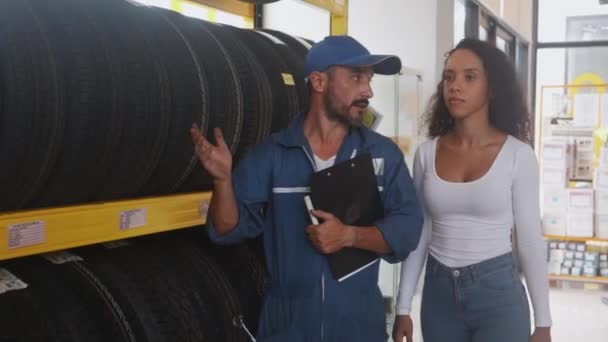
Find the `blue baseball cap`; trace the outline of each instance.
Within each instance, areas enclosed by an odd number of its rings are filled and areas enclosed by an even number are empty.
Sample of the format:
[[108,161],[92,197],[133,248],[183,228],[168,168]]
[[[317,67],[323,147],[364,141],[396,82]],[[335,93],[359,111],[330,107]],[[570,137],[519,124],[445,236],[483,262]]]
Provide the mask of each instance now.
[[372,67],[375,73],[385,75],[391,75],[399,73],[401,69],[401,61],[398,56],[390,55],[373,55],[360,43],[350,36],[343,35],[341,36],[329,36],[312,46],[307,55],[305,66],[305,76],[308,77],[313,72],[321,72],[333,66],[356,67]]

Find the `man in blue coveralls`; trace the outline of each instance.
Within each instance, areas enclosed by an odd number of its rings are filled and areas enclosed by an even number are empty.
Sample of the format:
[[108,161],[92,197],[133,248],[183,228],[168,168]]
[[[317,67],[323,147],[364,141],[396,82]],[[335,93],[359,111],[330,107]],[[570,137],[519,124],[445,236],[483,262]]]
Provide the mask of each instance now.
[[[219,129],[215,129],[216,145],[209,143],[194,126],[191,132],[197,154],[203,166],[214,179],[214,189],[207,222],[208,232],[213,241],[220,244],[229,244],[264,233],[264,247],[270,279],[261,314],[257,342],[317,342],[322,341],[377,342],[387,340],[383,301],[378,286],[379,262],[339,283],[332,277],[325,254],[332,253],[348,246],[376,252],[385,260],[394,263],[404,260],[418,245],[423,219],[412,182],[401,151],[392,141],[362,126],[362,115],[373,95],[370,83],[374,73],[389,75],[400,72],[401,62],[397,56],[374,55],[350,36],[331,36],[314,45],[308,53],[305,66],[310,98],[309,112],[297,115],[286,129],[273,135],[257,146],[232,171],[232,157]],[[364,152],[370,153],[377,165],[376,173],[385,215],[372,226],[355,228],[344,224],[329,213],[312,211],[323,223],[313,226],[303,200],[307,192],[311,175],[315,172]]]

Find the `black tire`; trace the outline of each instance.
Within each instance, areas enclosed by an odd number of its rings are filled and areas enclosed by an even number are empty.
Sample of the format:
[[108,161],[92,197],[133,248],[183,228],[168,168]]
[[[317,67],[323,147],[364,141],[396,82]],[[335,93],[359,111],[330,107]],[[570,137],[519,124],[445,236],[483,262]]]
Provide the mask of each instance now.
[[211,32],[225,49],[227,56],[236,69],[244,101],[244,117],[240,142],[234,153],[235,166],[253,146],[261,142],[271,131],[273,117],[274,105],[272,101],[272,90],[269,77],[255,56],[238,38],[234,33],[232,27],[208,23],[204,23],[205,28]]
[[[242,131],[244,111],[243,94],[239,77],[236,69],[223,46],[208,30],[204,22],[167,11],[164,11],[165,16],[178,27],[191,46],[200,65],[207,84],[210,101],[208,113],[205,126],[201,127],[202,134],[215,143],[213,131],[214,126],[221,128],[228,146],[233,152],[237,149],[238,143],[243,138]],[[198,159],[196,159],[197,165],[193,169],[187,181],[182,184],[179,191],[209,190],[211,186],[211,178],[198,164]],[[192,145],[188,150],[192,153]]]
[[164,234],[132,240],[129,246],[105,250],[97,246],[81,249],[78,253],[84,257],[90,268],[112,291],[118,303],[122,307],[134,330],[145,334],[143,340],[156,341],[244,341],[244,337],[232,324],[232,319],[239,311],[237,302],[229,284],[222,280],[223,275],[218,267],[205,261],[187,242],[182,243],[174,239],[168,239]]
[[[194,48],[180,28],[183,21],[180,14],[174,12],[152,8],[142,8],[137,12],[142,21],[143,30],[159,57],[159,63],[167,76],[167,85],[169,89],[170,126],[168,136],[158,166],[142,190],[142,195],[156,195],[174,192],[184,183],[198,162],[194,156],[189,132],[191,125],[195,123],[203,127],[207,126],[209,107],[207,86],[202,65],[198,59]],[[230,138],[238,140],[239,127]]]
[[115,320],[113,315],[108,311],[103,298],[79,276],[71,271],[67,265],[53,265],[39,257],[32,257],[3,262],[0,266],[8,270],[28,285],[26,289],[11,291],[0,295],[0,315],[3,324],[0,330],[0,341],[35,341],[80,342],[131,341],[124,338],[121,325]]
[[307,52],[308,50],[294,38],[286,34],[275,31],[271,34],[263,31],[253,31],[260,34],[272,45],[276,52],[280,55],[288,70],[293,76],[298,97],[298,104],[299,104],[297,112],[301,112],[308,109],[308,98],[309,96],[307,87],[305,81],[304,69],[305,65],[305,52],[297,50],[298,46]]
[[91,11],[95,10],[100,28],[110,42],[111,54],[119,66],[119,79],[124,90],[117,100],[119,104],[118,110],[123,120],[123,127],[119,140],[119,149],[116,150],[110,163],[111,167],[106,174],[95,200],[110,200],[134,197],[140,194],[144,185],[150,180],[160,161],[168,139],[171,116],[170,89],[167,72],[162,62],[162,58],[155,43],[145,31],[146,20],[145,16],[148,12],[139,7],[126,2],[118,1],[99,2],[90,0],[87,4]]
[[57,160],[46,185],[31,206],[36,207],[65,205],[90,201],[101,184],[112,152],[116,149],[120,120],[113,105],[112,74],[105,46],[85,12],[81,0],[28,0],[48,35],[62,87],[59,91],[65,99],[61,110],[66,116],[65,132]]
[[297,114],[299,105],[297,92],[295,85],[285,81],[283,74],[290,74],[289,68],[284,62],[280,55],[274,50],[271,43],[252,30],[239,29],[232,27],[226,27],[233,31],[240,40],[256,57],[269,79],[272,91],[273,111],[273,119],[271,131],[274,132],[287,127],[293,116]]
[[184,232],[184,237],[188,237],[191,241],[197,241],[202,249],[207,253],[220,265],[236,291],[243,310],[242,313],[244,322],[250,331],[255,335],[257,329],[264,296],[269,280],[267,271],[264,259],[259,257],[255,250],[251,246],[252,241],[244,242],[230,246],[222,246],[214,244],[207,238],[204,228],[198,227]]
[[[311,45],[308,41],[306,41],[301,38],[293,36],[283,32],[269,29],[255,29],[258,31],[264,32],[273,36],[279,39],[290,47],[297,55],[302,61],[304,61]],[[302,44],[305,43],[306,45]]]
[[61,142],[64,126],[63,99],[60,91],[62,87],[58,76],[55,55],[46,32],[41,27],[40,21],[26,0],[20,1],[0,1],[0,42],[2,42],[2,54],[0,54],[0,88],[1,94],[0,125],[0,182],[3,188],[0,198],[0,211],[20,209],[26,207],[44,185],[55,163]]

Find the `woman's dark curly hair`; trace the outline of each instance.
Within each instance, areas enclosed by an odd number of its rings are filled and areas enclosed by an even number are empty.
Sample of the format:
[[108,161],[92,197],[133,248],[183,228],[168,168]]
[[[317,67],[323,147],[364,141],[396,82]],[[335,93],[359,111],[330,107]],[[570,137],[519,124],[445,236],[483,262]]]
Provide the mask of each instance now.
[[[491,96],[489,104],[489,121],[492,126],[525,142],[530,142],[530,122],[528,109],[513,65],[508,57],[500,50],[489,43],[475,39],[465,38],[457,46],[447,54],[444,66],[448,59],[456,50],[467,49],[476,54],[482,61],[487,78]],[[424,123],[428,126],[428,136],[432,138],[450,133],[454,126],[454,121],[450,114],[445,102],[443,94],[443,76],[442,81],[438,84],[436,92],[429,102],[429,109],[425,115]]]

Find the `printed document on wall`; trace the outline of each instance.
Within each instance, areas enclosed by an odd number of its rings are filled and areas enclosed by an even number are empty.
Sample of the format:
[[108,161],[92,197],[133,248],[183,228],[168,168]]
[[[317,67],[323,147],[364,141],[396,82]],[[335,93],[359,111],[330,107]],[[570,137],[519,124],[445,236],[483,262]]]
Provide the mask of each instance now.
[[574,97],[574,110],[573,117],[574,125],[579,126],[589,127],[593,127],[597,126],[598,122],[599,107],[600,99],[598,94],[576,94]]
[[608,94],[602,94],[601,97],[601,116],[602,120],[601,123],[602,127],[607,127],[608,125]]

